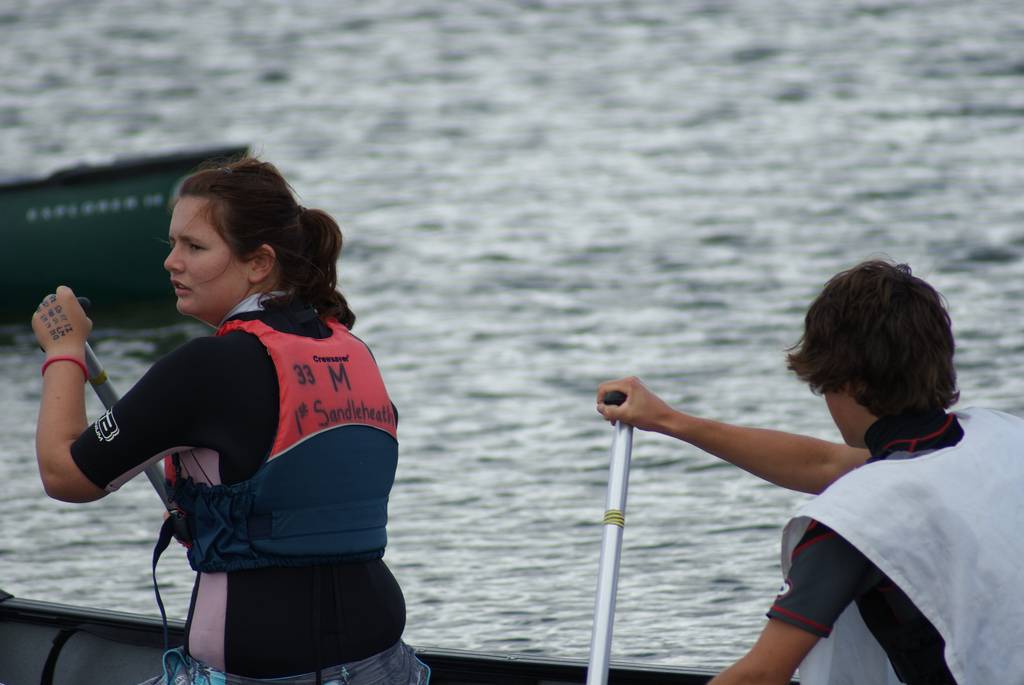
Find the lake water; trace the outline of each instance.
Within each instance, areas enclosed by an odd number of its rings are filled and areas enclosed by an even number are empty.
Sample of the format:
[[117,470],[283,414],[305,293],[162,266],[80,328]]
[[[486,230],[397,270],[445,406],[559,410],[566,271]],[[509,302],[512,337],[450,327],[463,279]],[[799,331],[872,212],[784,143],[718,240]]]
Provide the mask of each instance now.
[[[244,142],[283,168],[308,206],[325,208],[344,225],[341,284],[359,316],[356,332],[371,344],[402,414],[402,455],[391,507],[389,561],[410,605],[407,639],[414,645],[584,657],[588,649],[611,430],[593,410],[594,389],[601,380],[634,373],[678,407],[710,417],[839,439],[822,402],[784,370],[783,351],[799,337],[804,308],[831,274],[871,256],[905,260],[946,295],[955,324],[962,403],[1024,413],[1024,11],[1017,2],[750,0],[372,2],[158,2],[38,0],[0,8],[0,172],[39,175],[66,164],[227,142]],[[782,523],[805,496],[780,490],[669,438],[641,433],[635,439],[613,655],[617,660],[722,667],[747,651],[779,584],[778,539]],[[41,360],[26,324],[0,328],[0,529],[0,586],[18,596],[153,614],[148,557],[161,518],[158,503],[143,478],[97,504],[67,505],[45,498],[32,453]],[[172,305],[97,327],[93,344],[122,393],[161,354],[206,329],[176,317]],[[171,552],[161,564],[162,592],[172,615],[184,615],[192,580],[184,556]]]

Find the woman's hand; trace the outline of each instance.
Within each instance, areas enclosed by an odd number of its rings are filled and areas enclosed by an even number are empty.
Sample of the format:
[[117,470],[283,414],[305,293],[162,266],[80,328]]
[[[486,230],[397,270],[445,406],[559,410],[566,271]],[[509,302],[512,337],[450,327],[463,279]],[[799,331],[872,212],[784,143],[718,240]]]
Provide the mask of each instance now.
[[80,361],[81,372],[70,364],[60,364],[45,373],[36,433],[36,454],[41,477],[46,493],[56,499],[71,502],[82,502],[95,500],[104,496],[106,491],[89,481],[74,462],[70,450],[73,443],[87,427],[83,379],[85,346],[92,324],[70,288],[62,286],[45,298],[33,316],[32,324],[37,340],[49,359],[62,356]]
[[56,288],[56,293],[46,296],[32,317],[32,327],[40,346],[48,356],[63,355],[83,356],[85,344],[92,329],[92,322],[85,313],[72,290],[64,285]]
[[[607,420],[613,422],[621,421],[642,430],[666,432],[670,419],[675,412],[672,408],[651,391],[636,376],[617,380],[604,382],[599,386],[597,394],[597,410]],[[626,401],[620,405],[606,405],[603,401],[605,394],[612,391],[619,391],[626,395]]]

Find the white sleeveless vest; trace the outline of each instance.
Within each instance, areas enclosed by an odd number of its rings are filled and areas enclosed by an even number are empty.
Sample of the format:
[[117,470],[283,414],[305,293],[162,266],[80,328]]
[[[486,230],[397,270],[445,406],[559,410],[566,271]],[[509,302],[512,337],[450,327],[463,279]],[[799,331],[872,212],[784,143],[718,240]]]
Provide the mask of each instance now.
[[[945,641],[945,660],[959,685],[1024,684],[1024,420],[995,410],[972,409],[957,413],[965,436],[958,445],[911,459],[873,462],[846,474],[815,499],[802,506],[783,532],[782,563],[784,574],[788,575],[793,552],[812,518],[824,523],[852,544],[898,585],[938,630]],[[899,683],[885,655],[864,624],[854,603],[840,616],[829,638],[820,640],[801,665],[799,673],[803,685],[895,685]]]

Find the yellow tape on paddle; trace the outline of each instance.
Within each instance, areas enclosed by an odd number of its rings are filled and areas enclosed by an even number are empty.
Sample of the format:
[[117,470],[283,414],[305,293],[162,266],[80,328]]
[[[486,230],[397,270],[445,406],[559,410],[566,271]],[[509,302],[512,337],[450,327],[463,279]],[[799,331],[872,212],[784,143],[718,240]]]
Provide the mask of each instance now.
[[612,509],[605,512],[603,522],[606,525],[615,525],[621,528],[624,528],[625,519],[623,511]]

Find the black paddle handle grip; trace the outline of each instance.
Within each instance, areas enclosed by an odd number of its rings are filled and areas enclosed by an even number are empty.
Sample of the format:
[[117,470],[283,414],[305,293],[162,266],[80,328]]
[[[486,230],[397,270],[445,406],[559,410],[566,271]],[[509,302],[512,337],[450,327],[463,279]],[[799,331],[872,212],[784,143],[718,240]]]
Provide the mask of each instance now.
[[603,398],[603,403],[607,405],[621,405],[626,401],[627,395],[619,391],[608,391]]

